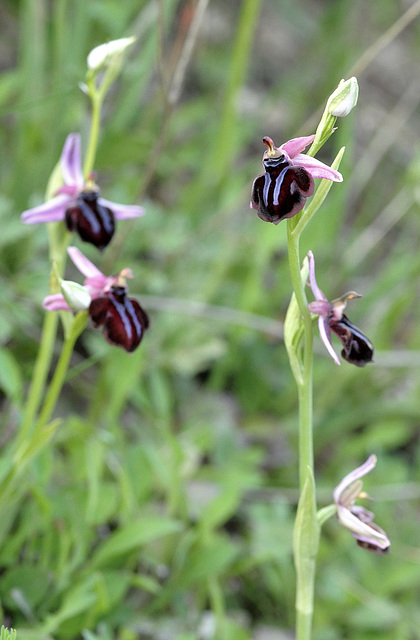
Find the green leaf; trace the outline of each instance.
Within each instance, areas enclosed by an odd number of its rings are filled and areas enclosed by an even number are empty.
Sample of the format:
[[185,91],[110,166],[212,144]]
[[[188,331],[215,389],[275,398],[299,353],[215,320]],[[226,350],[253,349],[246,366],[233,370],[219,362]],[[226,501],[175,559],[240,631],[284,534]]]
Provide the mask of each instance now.
[[47,445],[56,432],[58,426],[62,423],[62,419],[55,419],[44,427],[27,442],[24,442],[22,445],[17,451],[14,457],[14,461],[17,467],[22,468]]
[[[310,204],[305,208],[300,216],[296,218],[296,224],[293,230],[294,234],[299,237],[306,226],[321,206],[326,198],[334,182],[326,179],[322,179],[320,184],[311,200]],[[345,147],[342,147],[331,165],[332,168],[338,170],[345,151]]]
[[[302,378],[303,365],[302,360],[302,350],[301,348],[304,329],[302,317],[295,294],[293,293],[286,315],[284,326],[284,340],[293,374],[297,383],[301,382]],[[305,258],[301,270],[301,278],[304,285],[307,281],[309,269],[307,257]]]
[[7,629],[3,624],[0,630],[0,640],[16,640],[16,630],[12,629]]
[[98,596],[95,590],[95,584],[97,579],[96,575],[91,574],[77,584],[68,592],[60,609],[54,614],[47,618],[45,626],[46,631],[53,633],[61,623],[77,615],[90,609],[96,603]]
[[4,574],[0,583],[0,593],[3,603],[9,608],[13,610],[20,610],[12,594],[17,591],[21,592],[23,598],[30,610],[33,610],[43,599],[50,585],[51,579],[49,572],[41,567],[28,565],[21,565],[8,569]]
[[320,530],[317,518],[317,514],[315,496],[315,486],[312,471],[308,466],[306,479],[299,502],[298,507],[295,524],[293,543],[294,554],[297,567],[305,560],[315,558],[318,551]]
[[231,563],[238,554],[238,549],[228,540],[220,536],[214,536],[210,543],[198,546],[192,551],[184,565],[183,569],[176,579],[176,584],[177,588],[187,588],[203,580],[207,580],[214,577],[218,577]]
[[128,524],[120,528],[109,537],[99,548],[92,560],[92,567],[99,567],[111,562],[119,558],[123,555],[127,554],[150,542],[164,536],[180,531],[182,528],[182,523],[172,519],[152,515]]
[[21,397],[23,384],[22,377],[19,365],[12,353],[7,349],[3,347],[0,347],[0,387],[11,400],[17,401]]
[[221,493],[207,506],[200,520],[199,526],[204,530],[210,530],[225,522],[236,510],[241,498],[241,492],[237,487],[229,486],[221,489]]

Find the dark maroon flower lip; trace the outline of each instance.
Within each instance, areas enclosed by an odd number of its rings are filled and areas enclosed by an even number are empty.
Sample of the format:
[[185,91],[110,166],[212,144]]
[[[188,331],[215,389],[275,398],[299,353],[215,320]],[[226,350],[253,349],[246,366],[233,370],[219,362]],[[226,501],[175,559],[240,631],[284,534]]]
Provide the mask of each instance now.
[[314,182],[309,173],[302,167],[293,167],[282,155],[277,158],[264,161],[266,172],[260,176],[254,181],[252,193],[252,202],[257,205],[258,215],[262,220],[277,224],[282,220],[294,216],[302,210],[308,197],[314,194]]
[[77,195],[76,203],[65,210],[65,219],[66,225],[69,231],[76,231],[82,240],[102,249],[106,247],[112,239],[115,232],[115,219],[113,211],[108,207],[100,203],[100,193],[98,189],[85,189]]
[[134,277],[130,268],[123,268],[119,274],[107,277],[91,262],[83,254],[77,247],[71,246],[67,251],[74,264],[85,277],[83,286],[66,281],[66,289],[62,288],[62,293],[49,295],[43,301],[43,307],[50,311],[72,311],[87,310],[94,326],[103,328],[103,333],[106,339],[110,344],[118,346],[129,352],[133,351],[138,347],[149,324],[149,317],[137,300],[128,297],[128,288],[125,279]]
[[256,209],[259,217],[263,220],[277,224],[284,219],[292,217],[302,210],[308,197],[312,196],[314,192],[314,178],[323,178],[334,181],[343,181],[340,173],[314,158],[301,153],[313,140],[314,136],[292,139],[277,148],[270,137],[263,137],[263,142],[267,148],[263,157],[263,165],[266,172],[255,179],[252,188],[250,207]]
[[93,299],[89,307],[89,314],[95,327],[102,326],[104,336],[109,343],[122,348],[129,352],[133,352],[139,345],[144,335],[144,331],[148,328],[150,324],[148,316],[137,301],[127,296],[127,291],[126,287],[120,286],[111,286],[110,290],[103,296]]
[[373,362],[374,350],[373,346],[366,336],[351,322],[343,312],[340,320],[337,322],[329,320],[329,324],[331,331],[341,340],[343,347],[341,353],[342,357],[348,362],[357,366],[362,367],[371,362]]

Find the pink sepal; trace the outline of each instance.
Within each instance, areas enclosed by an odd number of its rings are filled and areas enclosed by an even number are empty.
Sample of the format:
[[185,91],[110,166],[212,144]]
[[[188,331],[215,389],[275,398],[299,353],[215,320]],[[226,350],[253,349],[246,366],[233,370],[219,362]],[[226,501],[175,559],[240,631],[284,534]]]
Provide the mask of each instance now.
[[67,311],[71,311],[62,294],[53,294],[45,297],[43,301],[43,308],[49,311],[58,311],[62,310]]

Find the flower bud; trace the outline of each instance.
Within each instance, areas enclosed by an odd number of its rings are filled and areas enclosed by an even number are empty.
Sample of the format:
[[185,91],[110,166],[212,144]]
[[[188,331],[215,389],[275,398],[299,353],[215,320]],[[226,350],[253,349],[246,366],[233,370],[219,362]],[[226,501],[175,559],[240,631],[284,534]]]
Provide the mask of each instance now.
[[60,290],[66,302],[71,309],[75,311],[82,311],[88,309],[91,302],[91,297],[87,288],[75,282],[62,280],[60,284]]
[[87,65],[89,70],[96,71],[105,66],[108,66],[114,59],[122,54],[128,46],[134,43],[135,39],[134,37],[128,37],[111,41],[100,45],[91,50],[87,58]]
[[356,105],[358,100],[358,92],[359,92],[357,79],[355,77],[351,77],[348,81],[341,80],[337,88],[330,97],[327,104],[328,113],[333,116],[338,117],[343,117],[349,114]]

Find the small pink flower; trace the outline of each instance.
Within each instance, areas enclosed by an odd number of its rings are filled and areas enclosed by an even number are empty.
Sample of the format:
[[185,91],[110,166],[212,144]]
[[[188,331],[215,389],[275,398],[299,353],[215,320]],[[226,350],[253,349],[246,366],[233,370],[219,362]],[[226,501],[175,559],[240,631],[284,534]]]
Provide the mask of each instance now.
[[[149,327],[149,319],[146,313],[137,301],[128,297],[128,289],[126,285],[126,278],[133,278],[132,270],[125,268],[117,275],[108,277],[103,274],[75,247],[69,247],[67,251],[74,264],[85,277],[84,286],[84,292],[88,292],[86,307],[95,326],[102,326],[104,336],[109,343],[121,347],[130,352],[134,351],[140,343],[145,330]],[[64,295],[60,293],[47,296],[43,302],[44,308],[50,311],[57,311],[62,310],[73,311]],[[81,298],[85,299],[84,294]]]
[[104,248],[111,240],[115,231],[115,220],[120,219],[137,217],[144,214],[143,207],[135,205],[123,205],[108,201],[100,196],[100,192],[92,178],[85,182],[83,178],[81,166],[81,146],[79,134],[72,133],[68,136],[65,142],[61,156],[61,167],[64,185],[56,191],[55,196],[50,200],[38,206],[23,212],[21,218],[24,223],[31,224],[64,221],[69,231],[76,231],[83,241],[93,244],[100,249]]
[[335,489],[333,495],[337,510],[337,516],[339,521],[356,539],[357,544],[361,547],[378,554],[382,555],[388,553],[390,545],[390,541],[383,530],[373,523],[374,514],[363,507],[358,506],[354,506],[356,499],[360,496],[364,496],[361,492],[362,486],[361,478],[372,470],[376,465],[377,460],[375,455],[371,455],[365,463],[347,475],[345,477]]
[[343,346],[341,354],[344,359],[357,366],[362,367],[373,360],[374,349],[372,344],[356,326],[352,324],[343,312],[348,301],[362,296],[354,292],[350,292],[337,299],[329,302],[324,294],[317,285],[315,274],[315,260],[311,250],[308,254],[310,284],[315,300],[307,305],[310,311],[319,316],[318,321],[320,336],[330,355],[337,364],[341,364],[331,342],[331,331],[339,338]]
[[262,220],[278,224],[281,220],[292,217],[301,211],[305,204],[306,198],[312,196],[314,192],[314,178],[322,178],[333,181],[339,182],[343,181],[342,174],[316,159],[301,153],[314,140],[315,135],[291,139],[278,148],[268,136],[262,139],[267,148],[263,157],[263,165],[266,172],[256,178],[253,183],[250,207],[258,210],[258,215]]

